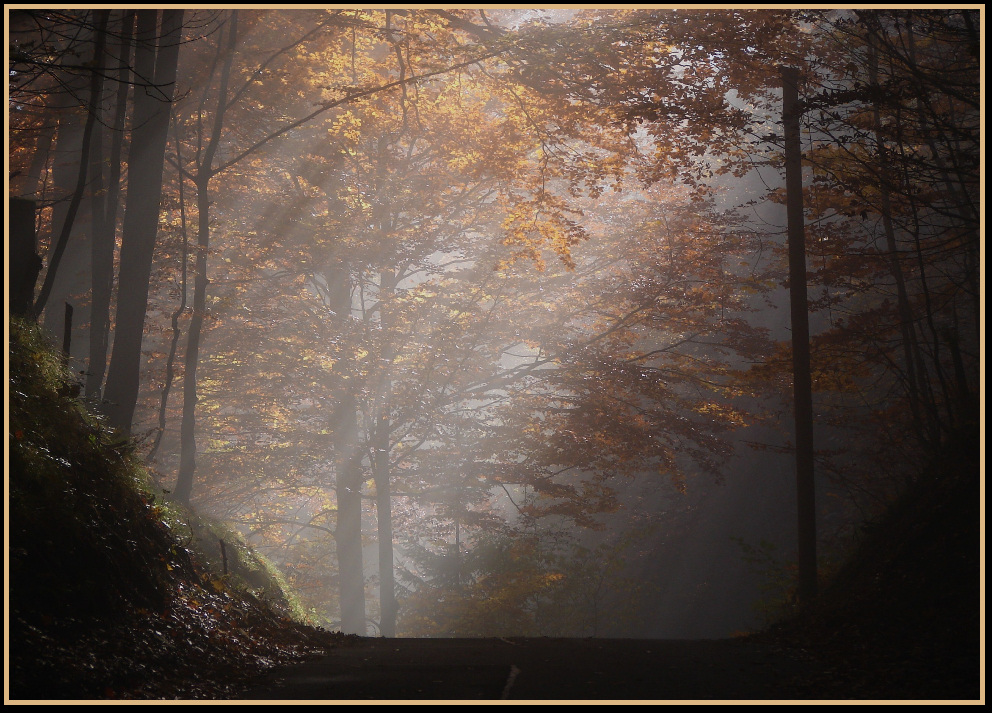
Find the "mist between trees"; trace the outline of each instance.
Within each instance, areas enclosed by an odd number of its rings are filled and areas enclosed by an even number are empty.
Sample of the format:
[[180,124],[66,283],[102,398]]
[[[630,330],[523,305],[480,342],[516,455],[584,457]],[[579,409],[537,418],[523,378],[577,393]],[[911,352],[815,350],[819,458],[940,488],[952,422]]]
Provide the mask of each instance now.
[[[785,210],[791,200],[804,224],[810,367],[820,575],[825,577],[850,528],[885,505],[925,457],[959,430],[977,427],[981,323],[979,14],[973,10],[912,11],[634,10],[8,10],[10,194],[22,216],[11,237],[11,310],[37,316],[61,344],[66,301],[75,307],[69,358],[94,409],[140,444],[161,486],[182,501],[234,523],[284,570],[319,620],[348,632],[393,635],[726,635],[729,631],[685,624],[690,607],[729,629],[751,626],[754,616],[721,617],[729,599],[750,607],[760,584],[779,586],[763,605],[794,600],[793,373]],[[785,195],[782,67],[796,69],[802,189]],[[779,541],[775,553],[746,517],[759,510]],[[726,559],[766,561],[761,571],[711,571]],[[32,229],[43,263],[34,283]]]

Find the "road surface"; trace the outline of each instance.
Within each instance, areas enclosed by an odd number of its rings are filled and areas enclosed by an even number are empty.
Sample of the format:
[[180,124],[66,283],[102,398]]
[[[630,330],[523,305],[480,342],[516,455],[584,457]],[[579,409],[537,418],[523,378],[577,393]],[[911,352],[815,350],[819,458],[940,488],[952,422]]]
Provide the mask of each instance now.
[[803,698],[804,682],[822,675],[821,666],[804,652],[739,640],[552,639],[548,638],[412,639],[355,638],[318,660],[274,671],[243,697],[249,700],[418,700],[763,700]]

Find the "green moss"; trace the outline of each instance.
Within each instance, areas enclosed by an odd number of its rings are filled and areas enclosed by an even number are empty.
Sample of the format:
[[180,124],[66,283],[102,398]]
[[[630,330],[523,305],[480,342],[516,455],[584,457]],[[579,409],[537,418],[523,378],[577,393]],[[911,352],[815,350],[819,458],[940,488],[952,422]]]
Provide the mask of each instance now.
[[234,590],[264,601],[279,614],[300,623],[312,623],[295,592],[275,565],[267,558],[249,545],[241,533],[225,523],[202,516],[173,504],[174,511],[179,513],[185,530],[188,534],[188,546],[209,574],[212,586]]

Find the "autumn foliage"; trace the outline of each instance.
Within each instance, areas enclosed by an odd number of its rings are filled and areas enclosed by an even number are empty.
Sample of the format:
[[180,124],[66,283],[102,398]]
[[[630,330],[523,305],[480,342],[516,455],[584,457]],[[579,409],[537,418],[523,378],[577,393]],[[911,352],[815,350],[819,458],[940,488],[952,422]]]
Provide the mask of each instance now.
[[[348,632],[427,635],[528,633],[587,634],[598,608],[624,589],[622,568],[595,570],[590,561],[623,551],[638,530],[624,509],[623,490],[636,479],[679,493],[697,476],[726,479],[732,432],[788,410],[789,341],[773,314],[785,282],[784,231],[767,218],[781,201],[780,64],[802,66],[806,213],[814,386],[822,473],[845,501],[870,509],[896,492],[920,457],[978,419],[980,294],[978,29],[973,11],[587,10],[544,15],[515,10],[272,10],[186,11],[169,123],[147,307],[139,327],[141,379],[129,428],[165,491],[235,525],[277,562],[316,616]],[[162,57],[161,35],[130,38],[132,14],[24,11],[12,18],[10,194],[37,200],[40,244],[48,269],[74,183],[62,175],[64,156],[79,156],[80,116],[94,106],[107,146],[118,136],[121,152],[92,167],[88,187],[115,181],[111,163],[121,168],[124,194],[109,211],[104,189],[84,193],[70,246],[98,241],[94,215],[127,215],[143,173],[131,103],[114,123],[118,88],[106,85],[86,101],[74,55],[94,52],[102,32],[106,63],[127,67],[149,48]],[[60,270],[55,294],[80,304],[82,332],[97,334],[94,263],[81,252]],[[104,364],[76,344],[89,338],[73,336],[72,368],[103,375]],[[118,404],[100,403],[106,385],[88,392],[93,408],[114,412]],[[135,297],[118,274],[117,313]],[[53,300],[43,320],[57,333],[61,304]],[[130,76],[132,96],[150,89],[145,77]],[[104,318],[120,349],[126,327]],[[596,538],[608,521],[626,533]],[[116,230],[118,270],[127,235]]]

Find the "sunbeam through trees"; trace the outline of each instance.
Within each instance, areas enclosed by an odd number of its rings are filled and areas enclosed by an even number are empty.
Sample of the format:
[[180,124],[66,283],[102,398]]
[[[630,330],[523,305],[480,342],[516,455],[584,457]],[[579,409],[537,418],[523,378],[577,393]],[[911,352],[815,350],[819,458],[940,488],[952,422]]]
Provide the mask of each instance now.
[[[727,637],[792,610],[831,576],[864,522],[878,515],[946,444],[979,430],[982,416],[981,19],[978,10],[389,10],[258,9],[8,10],[8,166],[11,219],[9,310],[41,322],[86,387],[81,398],[137,450],[168,496],[229,524],[277,565],[316,623],[348,633],[402,637],[500,636]],[[807,354],[812,433],[793,431],[794,356]],[[788,185],[782,101],[784,76],[795,77],[798,152]],[[785,207],[805,230],[805,268],[790,272]],[[796,448],[813,474],[798,524],[814,551],[797,544]],[[794,317],[810,326],[808,340],[790,319],[788,289],[804,279],[809,299]],[[35,262],[33,236],[42,267],[35,286],[13,286]],[[65,303],[75,307],[71,334],[63,335]]]

